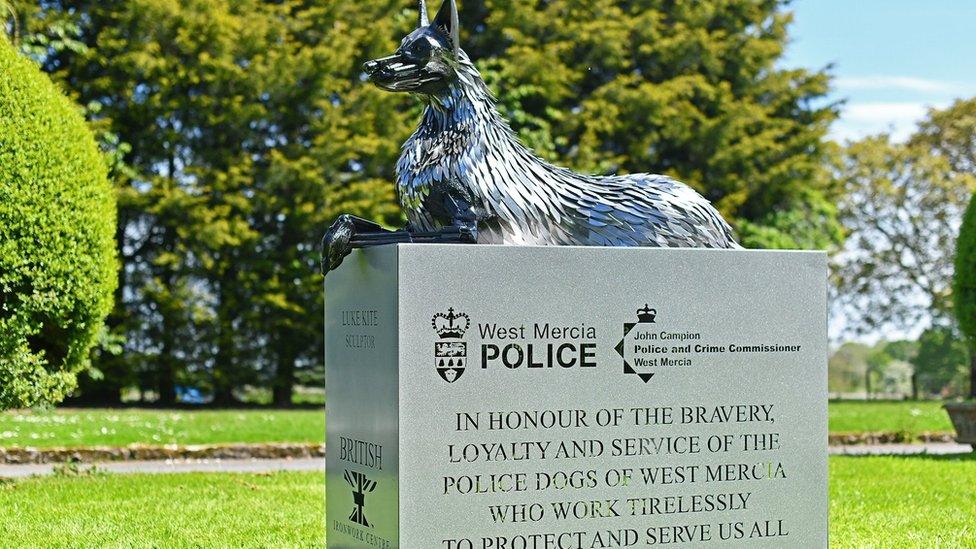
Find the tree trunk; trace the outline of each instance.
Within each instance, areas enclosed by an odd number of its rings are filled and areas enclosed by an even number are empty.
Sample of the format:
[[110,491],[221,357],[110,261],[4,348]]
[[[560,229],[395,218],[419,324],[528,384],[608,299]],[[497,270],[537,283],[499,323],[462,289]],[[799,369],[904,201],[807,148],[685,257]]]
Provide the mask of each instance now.
[[176,325],[169,311],[163,311],[161,342],[160,354],[157,358],[156,373],[156,386],[158,393],[158,404],[165,405],[171,405],[176,403],[176,387],[175,383],[176,365]]
[[[293,403],[296,363],[300,354],[299,347],[295,342],[303,340],[302,335],[286,327],[291,313],[279,310],[274,315],[284,322],[270,324],[276,336],[277,341],[276,350],[276,368],[274,373],[273,390],[273,404],[278,407],[290,407]],[[281,234],[280,247],[284,250],[294,250],[302,240],[291,228],[290,224],[279,224]],[[298,318],[295,322],[302,322]]]
[[162,343],[159,355],[157,359],[156,378],[156,386],[158,394],[158,404],[165,405],[175,404],[176,400],[175,371],[175,338],[173,322],[168,315],[164,315],[163,322]]
[[970,345],[970,371],[971,381],[970,398],[976,399],[976,341]]
[[117,406],[122,405],[121,394],[122,389],[121,385],[113,380],[91,380],[85,376],[79,376],[78,384],[78,396],[65,399],[65,404],[82,405]]
[[[169,300],[165,299],[159,304],[159,313],[161,317],[160,352],[157,358],[155,377],[155,383],[158,394],[158,404],[165,405],[171,405],[176,403],[176,383],[178,340],[178,331],[180,327],[180,320],[177,313]],[[160,274],[160,281],[166,291],[173,292],[178,277],[172,266],[165,266]],[[163,251],[171,253],[175,250],[175,240],[176,236],[171,228],[167,228],[164,232],[162,243],[160,247]],[[173,174],[174,162],[171,158],[170,163],[170,173]]]
[[292,405],[296,358],[294,352],[290,350],[286,350],[279,346],[273,391],[273,402],[276,407],[288,407]]
[[866,400],[870,400],[872,392],[871,389],[871,370],[867,368],[865,376]]
[[232,312],[230,290],[228,280],[232,280],[232,272],[224,273],[223,280],[217,281],[217,290],[219,302],[217,306],[217,348],[213,370],[214,404],[218,406],[226,406],[235,404],[236,400],[233,394],[236,382],[234,371],[238,366],[235,362],[233,323],[230,317]]
[[911,382],[912,400],[918,401],[919,399],[918,373],[913,373],[911,377]]
[[[233,395],[233,382],[231,378],[230,371],[233,367],[233,359],[230,352],[230,347],[226,340],[223,336],[219,336],[217,352],[215,358],[213,377],[214,395],[214,399],[213,403],[218,406],[227,406],[235,403],[235,399]],[[227,328],[222,325],[219,329],[221,333]],[[219,318],[217,322],[222,322]]]
[[176,391],[174,371],[171,360],[165,359],[161,359],[157,373],[157,388],[159,396],[157,403],[163,405],[173,405],[176,401]]
[[276,377],[273,395],[273,404],[277,407],[288,407],[292,406],[293,400],[293,366],[289,369],[290,373],[285,377],[279,371]]

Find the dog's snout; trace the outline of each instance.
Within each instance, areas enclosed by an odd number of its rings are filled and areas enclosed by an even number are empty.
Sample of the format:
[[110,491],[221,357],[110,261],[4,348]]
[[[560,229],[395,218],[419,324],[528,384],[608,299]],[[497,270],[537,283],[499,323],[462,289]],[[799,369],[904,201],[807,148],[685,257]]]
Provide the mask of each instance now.
[[363,67],[364,71],[368,74],[373,74],[379,68],[380,64],[377,60],[371,60],[364,63]]

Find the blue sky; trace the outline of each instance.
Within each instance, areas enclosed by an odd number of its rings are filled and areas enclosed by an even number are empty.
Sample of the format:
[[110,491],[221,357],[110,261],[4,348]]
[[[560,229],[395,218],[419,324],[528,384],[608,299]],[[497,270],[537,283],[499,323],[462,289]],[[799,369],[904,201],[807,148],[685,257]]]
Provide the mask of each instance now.
[[795,22],[791,32],[792,40],[783,66],[821,68],[832,64],[835,78],[833,99],[846,99],[842,117],[834,126],[831,136],[843,140],[887,131],[899,139],[907,137],[928,107],[945,107],[957,98],[976,96],[976,0],[794,0],[791,8],[795,13]]

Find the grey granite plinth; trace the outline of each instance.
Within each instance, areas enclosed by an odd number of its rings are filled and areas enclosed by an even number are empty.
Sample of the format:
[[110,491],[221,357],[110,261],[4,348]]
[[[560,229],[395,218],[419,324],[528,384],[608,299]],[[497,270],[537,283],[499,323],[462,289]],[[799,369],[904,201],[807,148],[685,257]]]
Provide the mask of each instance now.
[[486,549],[668,546],[721,547],[826,547],[827,538],[826,256],[818,253],[607,248],[400,245],[355,253],[326,280],[328,546]]

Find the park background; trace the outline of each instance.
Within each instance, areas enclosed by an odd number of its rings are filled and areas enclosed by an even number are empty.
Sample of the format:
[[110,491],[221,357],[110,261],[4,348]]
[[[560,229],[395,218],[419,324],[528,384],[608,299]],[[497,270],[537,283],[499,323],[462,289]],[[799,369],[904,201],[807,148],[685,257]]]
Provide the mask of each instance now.
[[[417,101],[368,86],[361,63],[388,54],[416,24],[416,5],[394,0],[140,0],[85,2],[7,0],[1,3],[13,65],[27,58],[80,112],[98,148],[118,214],[102,212],[97,223],[115,251],[100,249],[101,266],[86,279],[65,256],[57,280],[82,295],[65,316],[84,315],[86,329],[69,331],[16,312],[17,285],[0,284],[0,408],[16,409],[0,414],[0,450],[109,447],[286,443],[314,447],[323,443],[323,301],[317,242],[338,213],[351,213],[396,226],[403,222],[393,191],[395,162],[422,109]],[[677,176],[715,203],[749,248],[820,249],[831,253],[831,440],[917,442],[952,437],[941,401],[974,396],[976,305],[973,260],[957,261],[957,251],[976,239],[976,211],[965,214],[976,187],[976,45],[966,25],[976,10],[963,1],[845,3],[834,0],[595,1],[461,1],[462,44],[499,98],[499,107],[525,141],[548,160],[590,173],[654,172]],[[115,476],[69,462],[55,476],[0,484],[0,545],[321,545],[321,475],[310,473]],[[958,488],[976,479],[976,462],[967,457],[869,458],[832,457],[832,535],[839,546],[965,544],[975,540],[973,491]],[[0,177],[18,167],[0,155]],[[63,310],[45,301],[43,313]]]

